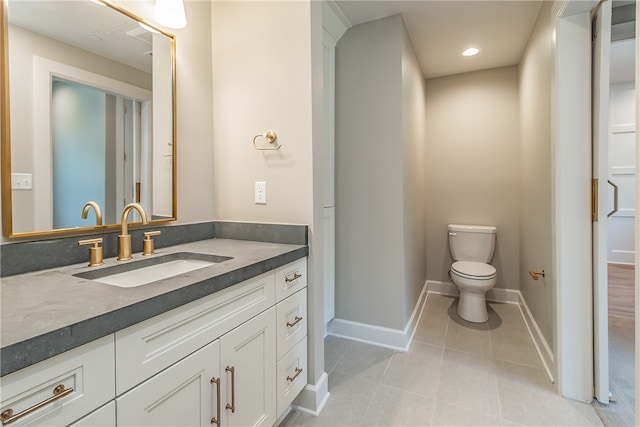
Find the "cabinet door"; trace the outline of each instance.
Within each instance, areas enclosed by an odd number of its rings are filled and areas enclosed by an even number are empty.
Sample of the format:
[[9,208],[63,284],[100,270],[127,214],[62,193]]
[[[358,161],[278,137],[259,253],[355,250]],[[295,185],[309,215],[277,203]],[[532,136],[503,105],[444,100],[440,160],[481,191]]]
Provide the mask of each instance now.
[[268,310],[241,325],[220,338],[221,363],[222,379],[224,384],[223,401],[222,406],[226,408],[223,415],[223,426],[255,426],[259,425],[272,426],[276,420],[276,396],[275,392],[276,376],[276,331],[275,327],[276,317],[275,307]]
[[216,340],[148,380],[116,399],[117,403],[117,425],[122,426],[201,426],[210,425],[215,421],[211,419],[217,416],[217,409],[215,401],[218,387],[212,382],[212,378],[219,378],[219,355],[220,350],[219,341]]

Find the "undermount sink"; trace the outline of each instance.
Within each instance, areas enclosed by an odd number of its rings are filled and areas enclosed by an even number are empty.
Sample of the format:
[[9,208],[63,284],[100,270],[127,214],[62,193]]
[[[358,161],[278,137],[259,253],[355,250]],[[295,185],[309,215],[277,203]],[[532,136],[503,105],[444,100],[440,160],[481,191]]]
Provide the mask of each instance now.
[[74,274],[74,276],[118,287],[127,288],[140,286],[157,281],[177,276],[213,265],[231,259],[230,257],[186,252],[180,252],[145,259],[81,273]]

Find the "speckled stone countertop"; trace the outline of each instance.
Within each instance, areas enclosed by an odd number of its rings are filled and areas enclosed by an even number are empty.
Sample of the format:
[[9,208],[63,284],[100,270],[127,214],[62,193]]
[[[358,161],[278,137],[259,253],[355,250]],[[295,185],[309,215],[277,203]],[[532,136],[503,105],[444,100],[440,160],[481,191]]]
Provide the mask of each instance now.
[[[155,250],[157,255],[169,254],[179,252],[190,252],[233,257],[226,261],[194,271],[134,288],[122,288],[74,277],[76,273],[108,267],[121,263],[112,258],[105,259],[105,266],[89,267],[84,263],[3,278],[1,283],[0,352],[1,376],[5,375],[135,324],[308,255],[308,247],[304,245],[284,244],[224,239],[208,239]],[[140,254],[134,254],[134,259],[128,263],[143,259]]]

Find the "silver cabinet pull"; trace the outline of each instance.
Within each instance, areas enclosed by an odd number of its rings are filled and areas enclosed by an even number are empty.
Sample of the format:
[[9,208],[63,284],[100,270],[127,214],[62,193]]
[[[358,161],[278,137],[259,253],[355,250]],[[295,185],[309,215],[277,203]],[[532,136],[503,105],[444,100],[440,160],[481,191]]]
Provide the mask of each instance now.
[[53,396],[25,410],[14,415],[14,412],[12,408],[9,408],[0,413],[0,419],[2,422],[2,426],[7,425],[49,404],[68,395],[74,391],[73,387],[66,389],[64,385],[60,384],[54,388],[53,392]]
[[221,424],[220,419],[220,399],[221,401],[220,392],[220,378],[216,378],[214,377],[210,380],[212,384],[216,383],[217,403],[217,416],[212,418],[211,420],[211,424],[215,424],[219,427],[220,427]]
[[291,327],[295,326],[298,323],[303,320],[303,318],[299,316],[295,316],[294,321],[295,322],[288,322],[287,321],[286,326]]
[[226,372],[231,372],[231,397],[232,401],[231,404],[227,403],[226,408],[227,409],[231,409],[231,413],[235,413],[235,367],[231,366],[227,366],[225,369]]
[[615,184],[610,180],[607,180],[608,184],[612,186],[614,189],[614,206],[612,211],[607,214],[607,217],[611,217],[613,215],[617,212],[618,212],[618,186]]
[[293,377],[289,376],[287,376],[287,381],[292,382],[302,373],[303,369],[301,368],[296,367],[295,370],[295,374]]

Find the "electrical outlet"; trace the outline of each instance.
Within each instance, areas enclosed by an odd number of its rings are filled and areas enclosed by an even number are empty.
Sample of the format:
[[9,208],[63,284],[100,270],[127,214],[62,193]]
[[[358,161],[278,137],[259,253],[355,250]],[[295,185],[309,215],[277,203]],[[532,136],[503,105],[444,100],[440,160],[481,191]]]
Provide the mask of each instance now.
[[14,190],[32,190],[32,174],[24,173],[11,173],[11,188]]
[[259,181],[255,182],[255,204],[262,204],[266,205],[267,203],[267,183],[264,181]]

